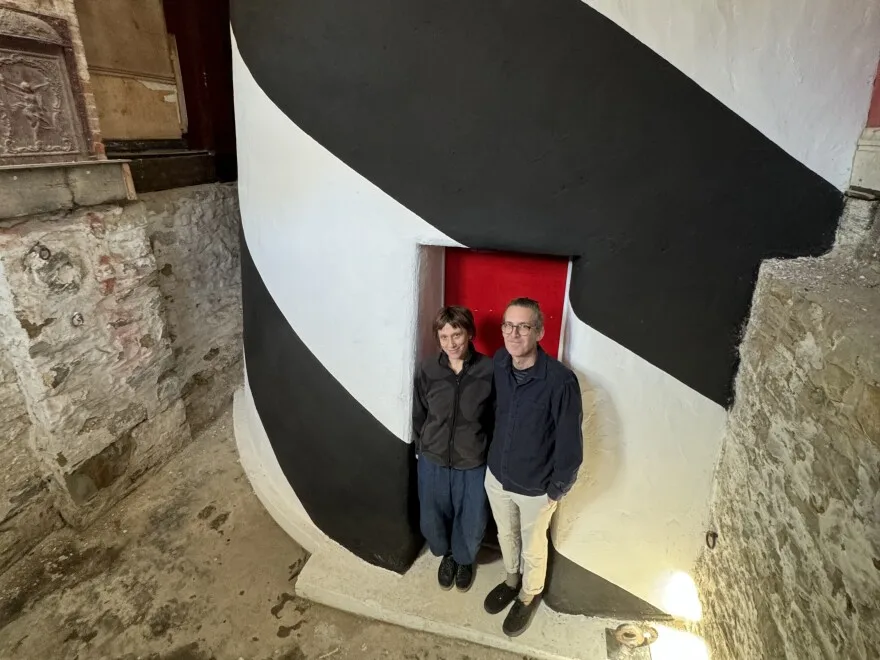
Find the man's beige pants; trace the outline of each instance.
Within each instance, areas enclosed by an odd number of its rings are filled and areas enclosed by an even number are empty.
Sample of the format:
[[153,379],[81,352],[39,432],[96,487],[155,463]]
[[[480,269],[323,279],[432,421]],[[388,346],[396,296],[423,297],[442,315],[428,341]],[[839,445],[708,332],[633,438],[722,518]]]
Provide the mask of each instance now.
[[527,496],[506,491],[488,468],[484,480],[490,506],[498,529],[499,544],[507,574],[523,573],[522,594],[526,596],[535,596],[543,592],[546,574],[548,553],[547,531],[558,503],[549,499],[547,495]]

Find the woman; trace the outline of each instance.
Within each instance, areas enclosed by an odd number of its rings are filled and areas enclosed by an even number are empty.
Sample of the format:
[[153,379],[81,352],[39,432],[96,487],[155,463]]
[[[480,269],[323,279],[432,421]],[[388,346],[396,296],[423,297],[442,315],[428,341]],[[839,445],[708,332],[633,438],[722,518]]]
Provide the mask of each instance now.
[[459,591],[466,592],[473,583],[475,558],[484,534],[488,509],[484,485],[486,456],[494,419],[493,359],[476,351],[472,343],[476,333],[473,315],[468,308],[457,306],[441,308],[434,321],[433,330],[441,351],[423,362],[416,375],[413,420],[414,445],[418,459],[418,487],[420,506],[420,527],[432,553],[442,558],[438,571],[438,582],[443,589],[451,589],[454,584]]

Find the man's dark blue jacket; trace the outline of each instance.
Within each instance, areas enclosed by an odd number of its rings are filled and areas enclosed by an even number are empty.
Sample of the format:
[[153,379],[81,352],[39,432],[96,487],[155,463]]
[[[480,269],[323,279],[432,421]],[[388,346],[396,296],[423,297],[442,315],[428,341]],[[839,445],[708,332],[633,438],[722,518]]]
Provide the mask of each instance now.
[[504,347],[494,355],[494,375],[496,390],[496,413],[494,434],[487,461],[489,469],[507,491],[524,495],[547,495],[556,501],[568,491],[574,482],[583,457],[582,420],[582,400],[578,382],[574,373],[538,347],[538,355],[530,379],[518,385],[513,375],[512,357]]

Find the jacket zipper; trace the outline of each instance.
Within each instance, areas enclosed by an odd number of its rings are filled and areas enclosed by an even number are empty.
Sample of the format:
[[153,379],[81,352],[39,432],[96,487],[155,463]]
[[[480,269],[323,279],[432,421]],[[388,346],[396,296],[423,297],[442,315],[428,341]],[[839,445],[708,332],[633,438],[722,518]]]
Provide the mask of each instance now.
[[452,421],[448,445],[448,458],[447,467],[452,468],[452,456],[454,444],[454,439],[455,427],[460,395],[460,386],[461,380],[465,373],[467,367],[466,363],[463,364],[461,372],[455,375],[456,379]]

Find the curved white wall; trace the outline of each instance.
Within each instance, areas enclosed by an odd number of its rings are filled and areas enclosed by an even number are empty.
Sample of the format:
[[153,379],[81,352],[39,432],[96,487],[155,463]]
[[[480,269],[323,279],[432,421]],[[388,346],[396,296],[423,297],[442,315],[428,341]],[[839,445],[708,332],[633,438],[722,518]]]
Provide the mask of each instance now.
[[880,3],[872,0],[694,0],[582,0],[639,39],[797,159],[842,190],[848,185],[858,138],[865,125],[880,48]]
[[584,399],[584,466],[574,487],[561,503],[551,531],[556,549],[573,561],[664,610],[679,616],[690,616],[694,600],[683,600],[677,588],[682,574],[690,574],[703,543],[714,468],[720,453],[722,436],[727,417],[725,410],[627,349],[578,320],[567,301],[564,360],[577,374]]
[[419,244],[459,246],[348,167],[297,127],[259,88],[234,46],[234,72],[237,139],[239,146],[239,194],[243,227],[249,250],[272,297],[297,335],[338,381],[361,402],[370,413],[397,436],[408,441],[417,330],[416,325],[419,291]]
[[[420,332],[418,328],[420,244],[459,246],[334,157],[289,120],[261,90],[235,50],[234,63],[242,220],[248,247],[275,302],[304,343],[338,381],[399,439],[409,442],[412,378]],[[576,370],[585,393],[585,410],[596,410],[587,420],[586,458],[580,481],[561,505],[553,533],[556,546],[568,558],[663,609],[666,581],[673,570],[690,571],[697,556],[725,414],[722,408],[580,322],[568,308],[565,332],[565,360]],[[308,528],[311,522],[294,496],[286,513],[278,495],[285,487],[272,483],[272,512],[300,542],[319,546],[325,539]],[[237,423],[250,440],[239,445],[265,465],[271,449],[255,411],[237,416]],[[250,478],[275,482],[284,478],[278,470],[248,470]],[[254,407],[249,396],[240,405]]]
[[304,549],[313,554],[333,547],[342,548],[317,528],[284,475],[258,414],[245,370],[244,387],[236,393],[233,406],[235,436],[241,464],[258,498],[279,526],[300,544]]

